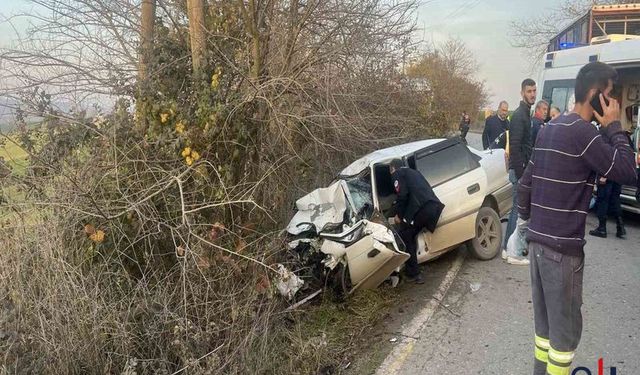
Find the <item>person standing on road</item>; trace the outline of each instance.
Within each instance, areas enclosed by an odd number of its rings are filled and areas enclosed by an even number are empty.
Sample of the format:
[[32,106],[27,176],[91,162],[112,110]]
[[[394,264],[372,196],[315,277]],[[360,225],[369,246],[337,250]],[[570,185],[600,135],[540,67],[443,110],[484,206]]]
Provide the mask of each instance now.
[[405,167],[403,161],[399,159],[393,159],[389,167],[397,197],[393,207],[395,223],[399,228],[398,233],[405,245],[406,250],[410,257],[405,266],[405,272],[409,280],[419,284],[424,282],[419,269],[417,257],[417,245],[416,236],[425,228],[433,233],[436,227],[444,206],[434,193],[430,185],[422,174],[416,170]]
[[615,182],[611,181],[604,177],[598,177],[596,207],[597,215],[599,223],[597,227],[589,232],[590,235],[602,238],[607,238],[607,228],[606,230],[607,219],[610,213],[616,220],[616,237],[625,240],[626,232],[622,218],[622,210],[620,197],[622,190],[622,186]]
[[488,117],[485,122],[485,125],[482,137],[483,149],[488,149],[495,140],[503,133],[509,128],[509,120],[507,119],[509,108],[509,104],[505,101],[501,101],[496,114]]
[[[608,96],[618,75],[614,68],[600,62],[593,62],[583,67],[576,78],[575,91],[576,104],[573,112],[559,117],[541,130],[532,159],[527,166],[518,188],[518,211],[521,218],[529,221],[527,237],[529,245],[530,268],[535,331],[535,362],[533,374],[569,375],[576,348],[580,341],[582,330],[582,317],[581,312],[584,263],[585,225],[592,193],[597,174],[622,184],[636,184],[636,177],[634,155],[620,122],[620,108],[618,101]],[[595,112],[590,102],[594,98],[599,99],[603,109],[602,115]],[[594,117],[604,129],[602,134],[590,123]],[[605,103],[604,97],[609,98],[609,104]]]
[[541,100],[536,104],[533,118],[531,120],[531,135],[532,145],[536,146],[535,144],[539,130],[545,126],[545,122],[549,111],[549,104],[545,100]]
[[509,133],[509,179],[513,187],[513,207],[509,216],[504,242],[502,256],[509,264],[522,265],[529,265],[529,260],[522,254],[507,254],[507,248],[508,240],[515,230],[518,217],[517,211],[518,191],[518,181],[522,176],[531,154],[531,137],[530,133],[531,129],[531,107],[535,102],[537,90],[535,81],[531,79],[525,79],[521,85],[521,94],[522,100],[519,106],[513,114],[510,124]]
[[470,128],[470,116],[465,112],[463,112],[461,120],[459,127],[459,132],[460,130],[461,137],[465,144],[467,143],[466,138],[468,132]]

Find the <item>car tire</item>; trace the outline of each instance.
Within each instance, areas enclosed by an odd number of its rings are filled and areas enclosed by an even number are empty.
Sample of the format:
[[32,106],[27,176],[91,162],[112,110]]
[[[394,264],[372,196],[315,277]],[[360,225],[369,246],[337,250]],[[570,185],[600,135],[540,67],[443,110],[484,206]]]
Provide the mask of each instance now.
[[489,207],[481,207],[477,216],[475,226],[476,237],[467,242],[467,246],[471,253],[479,260],[489,260],[495,258],[500,251],[503,237],[502,228],[499,216],[493,208]]
[[349,296],[353,288],[351,281],[348,265],[341,263],[331,272],[331,285],[335,299],[339,302],[345,301]]

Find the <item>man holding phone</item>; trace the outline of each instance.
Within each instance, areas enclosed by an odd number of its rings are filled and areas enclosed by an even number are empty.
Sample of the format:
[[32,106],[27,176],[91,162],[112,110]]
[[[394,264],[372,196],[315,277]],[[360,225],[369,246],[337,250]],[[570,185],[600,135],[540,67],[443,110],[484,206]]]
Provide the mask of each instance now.
[[[535,330],[535,356],[534,375],[553,374],[569,375],[572,362],[582,334],[582,292],[584,263],[585,225],[592,193],[598,175],[619,183],[635,185],[637,179],[634,155],[620,121],[620,104],[609,95],[617,78],[617,72],[607,64],[596,62],[583,66],[576,79],[575,94],[576,104],[573,112],[560,116],[540,131],[533,155],[519,184],[518,195],[518,209],[520,217],[529,221],[528,233]],[[590,122],[594,119],[602,125],[602,133]]]

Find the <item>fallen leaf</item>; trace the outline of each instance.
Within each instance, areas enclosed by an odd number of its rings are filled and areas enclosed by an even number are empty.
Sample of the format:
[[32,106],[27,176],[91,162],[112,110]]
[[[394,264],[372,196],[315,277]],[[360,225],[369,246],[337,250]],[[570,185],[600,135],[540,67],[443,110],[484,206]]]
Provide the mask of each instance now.
[[213,241],[217,240],[220,236],[222,236],[225,230],[226,229],[224,225],[218,222],[216,222],[212,227],[210,232],[209,235],[210,240]]
[[271,285],[269,278],[265,275],[262,275],[258,281],[256,285],[256,289],[259,293],[263,293],[269,289]]
[[176,253],[178,257],[183,257],[185,254],[185,250],[183,246],[181,245],[176,248]]
[[243,253],[246,247],[247,247],[247,243],[244,240],[240,239],[239,239],[236,244],[235,249],[236,252],[239,253]]
[[84,226],[84,230],[87,235],[91,235],[95,233],[95,227],[91,224],[87,224]]
[[209,261],[206,257],[202,257],[202,256],[198,258],[197,262],[197,266],[202,269],[208,269],[212,266],[211,265]]

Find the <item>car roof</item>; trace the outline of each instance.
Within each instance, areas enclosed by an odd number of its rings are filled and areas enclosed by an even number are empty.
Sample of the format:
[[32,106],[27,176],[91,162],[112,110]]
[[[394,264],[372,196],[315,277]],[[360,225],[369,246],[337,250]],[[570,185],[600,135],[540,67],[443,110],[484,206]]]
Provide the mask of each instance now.
[[352,163],[340,172],[340,176],[353,176],[358,174],[369,167],[373,164],[388,161],[395,158],[399,158],[444,141],[447,139],[430,139],[403,144],[378,150],[364,156]]

